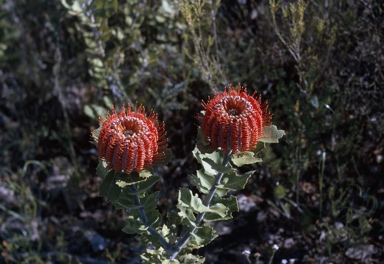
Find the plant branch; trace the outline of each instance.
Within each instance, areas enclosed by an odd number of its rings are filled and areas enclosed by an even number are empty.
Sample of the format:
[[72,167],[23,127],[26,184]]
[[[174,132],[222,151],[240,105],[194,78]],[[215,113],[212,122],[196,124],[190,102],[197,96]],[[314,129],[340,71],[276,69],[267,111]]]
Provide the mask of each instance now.
[[[166,241],[164,237],[159,233],[157,231],[152,225],[150,225],[147,230],[150,234],[154,236],[159,238],[159,242],[161,246],[165,249],[168,255],[169,255],[173,254],[172,245]],[[138,209],[139,216],[144,225],[147,225],[148,221],[144,207],[141,203],[139,196],[137,194],[133,194],[134,204],[138,207],[137,211]],[[134,184],[129,186],[130,190],[130,191],[135,192],[138,190]]]
[[[203,212],[198,214],[195,221],[195,226],[191,227],[188,231],[184,233],[183,237],[174,245],[174,251],[172,255],[170,255],[170,260],[175,259],[175,258],[182,249],[188,242],[190,240],[191,236],[196,230],[198,226],[200,226],[205,216],[206,212]],[[212,200],[217,190],[216,186],[220,185],[222,177],[223,177],[224,173],[219,173],[217,174],[216,174],[214,183],[207,196],[206,196],[203,204],[207,207],[209,208]],[[232,152],[232,150],[225,154],[222,163],[223,166],[228,166]]]

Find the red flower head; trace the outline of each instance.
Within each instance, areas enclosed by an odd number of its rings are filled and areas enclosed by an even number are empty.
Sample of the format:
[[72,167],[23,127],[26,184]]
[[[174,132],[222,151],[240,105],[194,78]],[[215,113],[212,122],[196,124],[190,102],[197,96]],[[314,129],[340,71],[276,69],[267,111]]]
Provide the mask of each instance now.
[[227,87],[222,94],[216,94],[213,99],[208,101],[207,103],[203,102],[202,105],[205,110],[205,114],[202,118],[202,124],[201,128],[206,140],[210,142],[212,146],[216,149],[220,147],[225,154],[232,150],[234,154],[255,149],[257,143],[262,133],[262,128],[270,124],[271,115],[267,111],[268,106],[267,103],[261,104],[261,99],[254,97],[255,93],[251,95],[247,95],[246,88],[239,86],[237,92],[230,84],[227,91]]
[[96,140],[98,144],[99,157],[107,163],[107,169],[113,169],[117,172],[123,171],[126,173],[130,173],[134,171],[140,171],[145,167],[151,166],[154,162],[161,161],[165,156],[164,151],[167,146],[167,141],[165,137],[165,133],[164,124],[159,124],[156,115],[151,111],[148,117],[145,114],[145,108],[141,106],[133,112],[130,107],[122,109],[119,115],[113,108],[112,114],[108,114],[106,119],[100,118],[100,132]]

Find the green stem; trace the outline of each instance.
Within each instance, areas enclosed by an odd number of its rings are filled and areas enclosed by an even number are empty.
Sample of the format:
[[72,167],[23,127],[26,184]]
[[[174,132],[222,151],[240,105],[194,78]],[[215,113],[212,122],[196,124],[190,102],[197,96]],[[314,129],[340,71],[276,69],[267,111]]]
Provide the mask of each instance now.
[[[152,225],[149,225],[147,231],[152,235],[159,238],[159,242],[161,246],[165,249],[168,255],[170,255],[174,252],[172,248],[172,245],[167,242],[163,236],[159,233],[157,231]],[[138,208],[139,216],[144,225],[147,225],[148,221],[145,210],[141,203],[139,196],[137,194],[133,194],[134,204],[139,207]],[[135,193],[137,190],[135,185],[134,184],[129,186],[131,192]]]
[[[195,224],[195,226],[191,227],[188,231],[184,233],[183,237],[175,244],[173,250],[173,254],[169,255],[171,260],[176,258],[176,257],[180,252],[185,245],[187,244],[190,239],[192,234],[196,231],[197,227],[200,226],[204,218],[206,213],[204,211],[203,213],[199,213],[196,217]],[[223,177],[224,173],[219,173],[217,174],[216,174],[214,183],[207,196],[206,196],[203,204],[207,207],[209,208],[212,200],[217,190],[216,186],[220,185],[222,177]],[[224,156],[222,163],[223,166],[228,166],[232,152],[232,150],[227,153]]]

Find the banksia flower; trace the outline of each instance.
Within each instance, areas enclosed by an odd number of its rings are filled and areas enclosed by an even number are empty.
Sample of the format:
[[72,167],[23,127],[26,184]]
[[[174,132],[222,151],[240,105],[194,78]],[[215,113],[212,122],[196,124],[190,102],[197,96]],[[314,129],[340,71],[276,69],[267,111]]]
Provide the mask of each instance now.
[[255,149],[257,143],[262,133],[262,128],[270,123],[271,116],[267,111],[267,103],[261,104],[261,97],[255,98],[255,94],[247,95],[246,88],[239,86],[237,92],[231,84],[222,94],[216,94],[213,99],[202,103],[205,113],[202,118],[202,123],[201,128],[204,135],[205,139],[211,143],[212,147],[216,149],[220,147],[225,154],[231,151],[235,154],[239,152],[243,152]]
[[155,162],[161,161],[165,156],[164,151],[167,146],[167,141],[165,137],[165,133],[164,124],[159,124],[157,117],[152,111],[146,116],[144,107],[140,106],[137,110],[132,111],[130,107],[122,109],[119,115],[113,108],[112,114],[108,114],[106,119],[100,118],[100,131],[98,137],[94,139],[98,145],[99,157],[107,163],[107,169],[113,169],[117,172],[123,171],[128,174],[134,171],[140,172],[145,167],[149,167]]

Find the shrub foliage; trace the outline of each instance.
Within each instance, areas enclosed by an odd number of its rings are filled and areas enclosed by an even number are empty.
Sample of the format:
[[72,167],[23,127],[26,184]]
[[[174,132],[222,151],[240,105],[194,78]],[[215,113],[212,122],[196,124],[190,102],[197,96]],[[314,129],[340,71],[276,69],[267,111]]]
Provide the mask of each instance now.
[[50,260],[62,262],[72,258],[84,263],[91,258],[120,263],[137,258],[144,249],[131,247],[137,243],[132,236],[124,237],[120,230],[126,214],[113,212],[112,206],[97,198],[99,181],[94,172],[97,163],[96,148],[89,141],[90,129],[113,105],[117,108],[138,102],[161,113],[159,119],[165,120],[174,160],[169,164],[158,168],[166,176],[157,183],[164,212],[173,207],[178,194],[174,191],[181,186],[191,186],[187,176],[197,170],[192,155],[196,125],[195,117],[201,109],[200,102],[229,83],[241,83],[251,91],[256,90],[266,98],[274,114],[272,121],[287,132],[283,142],[262,151],[264,164],[250,165],[257,171],[240,195],[244,195],[244,205],[240,207],[239,222],[231,221],[227,228],[214,223],[214,228],[225,234],[199,253],[214,263],[228,257],[239,258],[243,249],[250,249],[252,262],[257,252],[265,262],[272,254],[272,243],[280,246],[274,257],[276,261],[293,258],[302,261],[343,263],[356,261],[371,263],[383,258],[383,177],[384,77],[383,30],[384,4],[373,0],[311,1],[254,1],[169,1],[68,0],[54,1],[0,0],[0,128],[2,132],[0,136],[0,241],[1,261],[39,263]]

